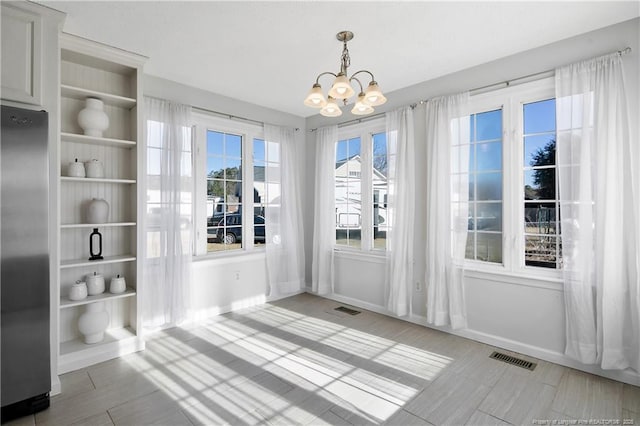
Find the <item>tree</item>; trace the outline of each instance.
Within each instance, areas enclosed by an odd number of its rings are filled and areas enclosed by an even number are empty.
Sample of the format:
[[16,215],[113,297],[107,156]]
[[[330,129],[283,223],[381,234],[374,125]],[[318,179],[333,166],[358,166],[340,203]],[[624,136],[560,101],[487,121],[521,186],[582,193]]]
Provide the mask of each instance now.
[[[525,191],[525,195],[529,195],[533,196],[535,192],[535,198],[528,199],[538,199],[551,200],[555,199],[556,189],[556,183],[555,168],[539,168],[534,170],[533,177],[534,186],[538,188],[537,191]],[[543,148],[539,148],[532,156],[530,165],[534,167],[551,166],[555,165],[556,151],[556,141],[552,139]]]

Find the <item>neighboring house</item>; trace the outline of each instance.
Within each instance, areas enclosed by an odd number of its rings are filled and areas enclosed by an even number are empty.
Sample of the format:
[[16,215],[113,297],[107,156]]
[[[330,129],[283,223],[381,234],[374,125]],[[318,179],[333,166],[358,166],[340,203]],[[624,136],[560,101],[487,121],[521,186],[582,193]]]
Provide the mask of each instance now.
[[[362,190],[361,185],[362,163],[360,155],[358,154],[337,162],[336,161],[335,178],[335,194],[336,228],[341,229],[360,229],[362,222],[361,212],[362,204]],[[373,172],[373,205],[378,207],[374,209],[374,226],[385,223],[387,215],[386,203],[387,195],[387,177],[375,168],[372,168]]]

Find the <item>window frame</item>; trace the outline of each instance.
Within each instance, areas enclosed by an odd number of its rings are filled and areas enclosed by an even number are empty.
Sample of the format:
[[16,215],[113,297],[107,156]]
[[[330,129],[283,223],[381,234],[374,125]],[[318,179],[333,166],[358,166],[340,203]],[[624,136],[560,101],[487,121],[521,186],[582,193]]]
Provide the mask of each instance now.
[[242,194],[253,194],[254,183],[253,168],[253,139],[264,139],[264,131],[261,125],[224,118],[205,112],[193,112],[193,117],[194,124],[193,129],[194,145],[193,149],[194,209],[193,225],[194,256],[198,258],[216,258],[230,256],[238,256],[265,251],[264,245],[256,246],[254,242],[254,232],[253,219],[254,205],[253,196],[249,197],[243,196],[242,205],[242,247],[238,249],[207,252],[207,215],[206,211],[207,191],[207,131],[212,131],[235,134],[242,138]]
[[[386,243],[384,250],[374,248],[373,222],[373,135],[386,132],[385,117],[379,117],[370,120],[347,126],[338,129],[338,136],[335,145],[340,141],[356,138],[360,138],[360,154],[363,165],[360,178],[361,182],[361,239],[360,247],[354,247],[346,245],[339,245],[334,242],[334,250],[337,252],[377,256],[385,256],[387,251]],[[334,221],[334,226],[331,232],[335,234],[337,228]],[[334,174],[335,172],[335,155],[334,157]]]
[[553,77],[541,79],[471,96],[471,105],[470,114],[483,112],[502,107],[503,142],[502,153],[503,183],[502,212],[503,216],[502,233],[502,263],[495,263],[465,259],[465,270],[530,277],[558,282],[562,276],[562,268],[555,269],[525,265],[525,235],[523,222],[524,214],[524,167],[523,163],[524,149],[523,145],[524,127],[523,106],[526,104],[555,98],[555,82]]

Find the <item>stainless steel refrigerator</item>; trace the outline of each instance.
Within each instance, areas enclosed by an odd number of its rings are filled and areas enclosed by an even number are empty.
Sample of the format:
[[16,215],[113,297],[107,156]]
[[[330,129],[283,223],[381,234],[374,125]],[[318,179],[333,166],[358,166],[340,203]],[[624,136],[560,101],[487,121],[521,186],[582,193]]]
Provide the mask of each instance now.
[[1,182],[0,195],[1,215],[0,240],[1,332],[1,389],[2,421],[35,412],[48,407],[51,385],[50,362],[50,325],[48,211],[49,176],[48,171],[48,116],[46,112],[3,106],[1,108],[0,158],[1,162]]

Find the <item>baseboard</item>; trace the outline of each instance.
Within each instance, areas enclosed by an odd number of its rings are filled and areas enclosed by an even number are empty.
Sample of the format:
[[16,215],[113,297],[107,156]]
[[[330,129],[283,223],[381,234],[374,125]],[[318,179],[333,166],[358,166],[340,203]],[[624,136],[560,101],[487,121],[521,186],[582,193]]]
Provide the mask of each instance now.
[[[334,293],[320,296],[356,307],[419,325],[434,329],[468,339],[522,354],[553,363],[585,372],[640,387],[640,375],[628,370],[604,370],[596,366],[582,364],[561,353],[505,338],[470,329],[454,330],[447,326],[441,327],[428,324],[425,317],[418,315],[412,315],[408,317],[399,317],[388,311],[385,307]],[[317,295],[307,287],[308,293]]]

